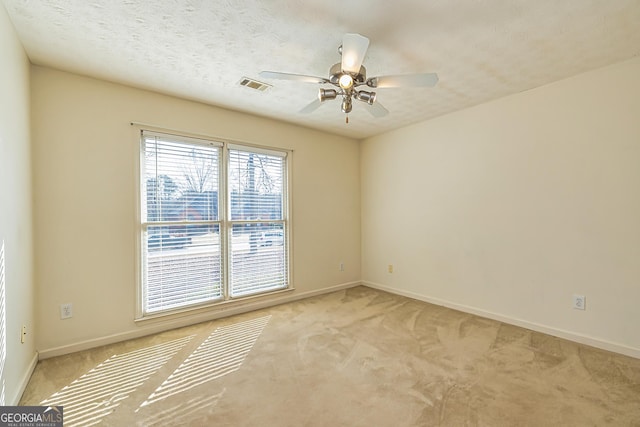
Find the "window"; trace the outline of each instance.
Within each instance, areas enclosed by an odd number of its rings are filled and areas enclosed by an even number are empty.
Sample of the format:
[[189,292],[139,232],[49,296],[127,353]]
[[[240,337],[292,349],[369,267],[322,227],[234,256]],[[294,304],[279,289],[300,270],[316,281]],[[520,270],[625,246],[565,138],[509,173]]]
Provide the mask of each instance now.
[[140,210],[140,236],[141,240],[139,318],[289,288],[288,241],[287,152],[259,149],[252,147],[143,131],[141,139]]

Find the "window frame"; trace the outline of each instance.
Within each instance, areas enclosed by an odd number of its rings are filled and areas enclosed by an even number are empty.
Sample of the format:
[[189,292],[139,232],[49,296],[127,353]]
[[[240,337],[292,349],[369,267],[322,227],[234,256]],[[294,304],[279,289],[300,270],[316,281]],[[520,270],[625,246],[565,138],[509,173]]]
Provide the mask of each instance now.
[[[176,315],[181,315],[262,297],[275,295],[284,292],[293,291],[291,215],[291,190],[292,150],[224,139],[169,130],[132,123],[135,130],[136,140],[136,236],[135,240],[136,260],[136,303],[135,322]],[[146,213],[145,176],[145,135],[158,135],[165,138],[175,138],[176,142],[191,144],[216,145],[220,147],[220,153],[218,161],[218,220],[205,222],[218,224],[221,262],[221,297],[201,303],[147,313],[145,309],[145,294],[147,286],[145,281],[146,259],[148,252],[144,239],[146,230],[150,222],[144,217]],[[233,296],[231,290],[230,240],[233,224],[238,222],[231,220],[231,192],[229,186],[229,150],[238,150],[281,157],[283,161],[282,172],[282,212],[281,219],[270,221],[257,220],[256,223],[277,222],[282,224],[285,275],[286,287]],[[179,225],[203,224],[203,221],[184,221]],[[153,222],[153,225],[161,225],[165,222]]]

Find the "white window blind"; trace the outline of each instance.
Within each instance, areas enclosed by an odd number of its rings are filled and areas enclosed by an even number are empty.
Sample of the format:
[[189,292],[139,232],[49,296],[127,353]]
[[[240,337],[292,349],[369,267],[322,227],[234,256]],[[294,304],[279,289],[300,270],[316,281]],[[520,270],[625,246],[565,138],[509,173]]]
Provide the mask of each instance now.
[[215,301],[223,297],[223,260],[221,246],[218,196],[220,192],[220,161],[221,147],[215,144],[146,133],[143,137],[144,161],[143,165],[142,200],[143,219],[142,226],[143,268],[143,313],[148,314]]
[[189,308],[289,287],[287,165],[287,153],[143,131],[141,150],[141,260],[140,317]]
[[0,406],[6,405],[5,380],[5,365],[7,358],[6,340],[7,336],[6,325],[6,303],[5,280],[5,253],[4,240],[0,240]]
[[230,266],[229,276],[231,297],[235,297],[288,287],[287,233],[285,201],[286,165],[284,156],[234,148],[229,150],[228,187],[230,206],[229,252]]

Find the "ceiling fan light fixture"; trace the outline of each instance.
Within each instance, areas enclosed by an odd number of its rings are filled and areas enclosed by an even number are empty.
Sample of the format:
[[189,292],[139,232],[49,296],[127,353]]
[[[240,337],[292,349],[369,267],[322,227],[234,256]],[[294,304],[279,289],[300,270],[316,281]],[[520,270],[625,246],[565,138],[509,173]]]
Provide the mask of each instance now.
[[341,88],[346,90],[351,88],[352,86],[353,88],[354,81],[352,76],[348,74],[342,74],[339,79],[339,85]]
[[328,89],[320,88],[318,94],[318,99],[322,102],[326,100],[336,99],[337,95],[337,91],[334,89]]
[[358,93],[357,91],[355,97],[360,101],[368,103],[369,105],[373,105],[376,99],[376,92],[360,91]]

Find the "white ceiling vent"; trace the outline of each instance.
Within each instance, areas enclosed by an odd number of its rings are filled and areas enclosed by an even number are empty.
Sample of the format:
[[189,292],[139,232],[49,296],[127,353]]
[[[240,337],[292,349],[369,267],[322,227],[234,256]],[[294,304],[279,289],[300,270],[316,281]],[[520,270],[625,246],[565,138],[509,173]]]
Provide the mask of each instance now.
[[241,86],[245,86],[249,88],[264,92],[265,91],[272,87],[273,86],[247,77],[243,77],[240,81],[239,83]]

